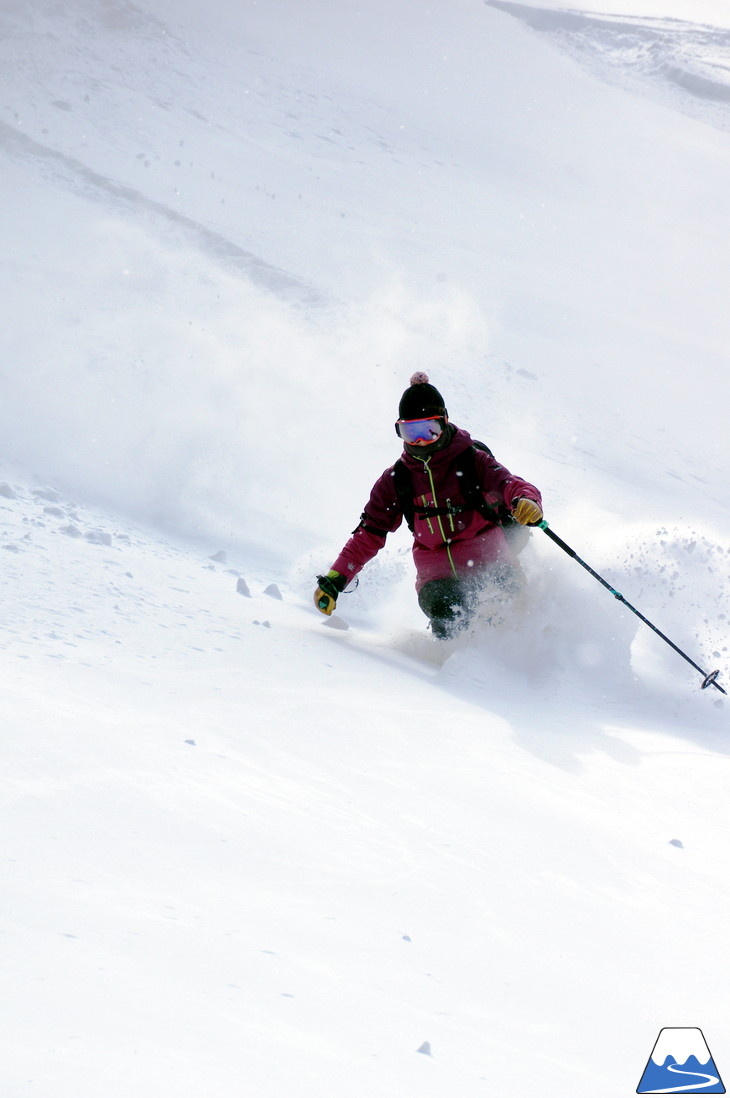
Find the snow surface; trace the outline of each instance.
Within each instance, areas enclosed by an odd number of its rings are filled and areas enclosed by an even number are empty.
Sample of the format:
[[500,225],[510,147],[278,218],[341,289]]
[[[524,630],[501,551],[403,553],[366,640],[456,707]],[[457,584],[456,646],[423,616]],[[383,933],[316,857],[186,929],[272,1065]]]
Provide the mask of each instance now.
[[398,456],[392,423],[410,372],[425,368],[446,396],[451,416],[542,489],[550,525],[708,671],[718,666],[727,686],[730,573],[728,398],[730,191],[730,18],[725,0],[584,0],[580,8],[489,0],[333,2],[145,0],[6,1],[0,8],[1,388],[0,549],[3,561],[2,820],[4,882],[1,1098],[142,1098],[516,1095],[574,1098],[631,1095],[662,1027],[702,1027],[721,1074],[730,1062],[730,1017],[725,976],[728,882],[728,707],[724,698],[538,531],[523,555],[529,597],[505,623],[439,649],[416,606],[407,533],[399,531],[328,623],[311,606],[313,576],[328,567],[357,520],[374,478]]

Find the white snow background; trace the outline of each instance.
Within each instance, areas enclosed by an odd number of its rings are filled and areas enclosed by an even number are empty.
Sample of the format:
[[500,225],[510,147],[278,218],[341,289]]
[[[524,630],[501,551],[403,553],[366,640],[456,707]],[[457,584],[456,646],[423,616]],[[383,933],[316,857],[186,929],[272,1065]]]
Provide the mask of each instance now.
[[448,1098],[484,1095],[613,1098],[633,1094],[661,1027],[701,1026],[720,1071],[730,1075],[728,968],[730,726],[726,700],[538,530],[523,555],[529,598],[501,628],[482,628],[439,654],[416,604],[407,531],[399,531],[339,605],[333,628],[311,605],[312,588],[355,526],[373,481],[397,457],[396,405],[413,369],[425,369],[446,397],[451,417],[542,490],[550,526],[702,665],[729,682],[730,10],[725,0],[584,0],[581,9],[479,0],[137,0],[4,0],[0,8],[0,303],[2,646],[2,1019],[1,1098],[239,1098]]

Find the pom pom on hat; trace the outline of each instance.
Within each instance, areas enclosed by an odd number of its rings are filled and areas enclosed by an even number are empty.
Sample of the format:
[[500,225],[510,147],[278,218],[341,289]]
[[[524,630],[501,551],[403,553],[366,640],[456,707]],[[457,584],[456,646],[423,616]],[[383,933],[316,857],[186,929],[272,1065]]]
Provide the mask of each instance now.
[[410,386],[402,395],[399,407],[399,419],[406,420],[432,416],[447,416],[447,412],[443,398],[438,390],[429,383],[428,376],[425,372],[417,371],[410,377]]

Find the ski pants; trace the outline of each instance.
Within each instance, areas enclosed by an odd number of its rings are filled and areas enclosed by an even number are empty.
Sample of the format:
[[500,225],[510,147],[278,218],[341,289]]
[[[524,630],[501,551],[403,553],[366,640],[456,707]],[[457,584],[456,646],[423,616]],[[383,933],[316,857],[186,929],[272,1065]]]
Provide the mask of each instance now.
[[426,582],[420,590],[418,596],[419,605],[429,619],[433,635],[440,639],[448,639],[467,627],[482,608],[485,623],[494,624],[503,618],[503,606],[518,594],[522,585],[522,570],[517,563],[495,562],[475,575],[464,579],[454,577],[440,578]]

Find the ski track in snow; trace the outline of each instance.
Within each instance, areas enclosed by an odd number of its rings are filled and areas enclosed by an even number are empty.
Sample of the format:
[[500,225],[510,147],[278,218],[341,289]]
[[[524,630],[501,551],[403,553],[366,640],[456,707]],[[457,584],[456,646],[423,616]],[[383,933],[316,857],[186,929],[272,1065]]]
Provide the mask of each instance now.
[[231,240],[175,210],[145,196],[141,192],[112,180],[91,169],[76,159],[43,145],[8,125],[0,121],[0,150],[35,169],[38,174],[51,179],[72,192],[89,198],[119,212],[132,215],[133,220],[149,225],[160,234],[166,233],[167,238],[176,246],[185,245],[193,246],[226,268],[247,275],[253,284],[299,304],[309,306],[323,303],[322,294],[285,271],[279,270],[247,251]]

